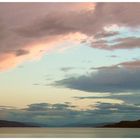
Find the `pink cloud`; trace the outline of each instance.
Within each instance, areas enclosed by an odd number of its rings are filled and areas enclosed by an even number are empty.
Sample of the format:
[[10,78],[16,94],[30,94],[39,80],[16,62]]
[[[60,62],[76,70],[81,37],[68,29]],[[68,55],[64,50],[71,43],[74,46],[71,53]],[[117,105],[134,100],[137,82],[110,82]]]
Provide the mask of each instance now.
[[[57,46],[59,46],[68,40],[79,43],[84,40],[88,40],[91,44],[93,43],[92,47],[96,47],[102,49],[108,49],[108,45],[105,41],[101,42],[94,42],[96,35],[102,36],[107,36],[116,35],[116,33],[103,33],[105,27],[109,27],[111,25],[123,26],[127,26],[133,28],[139,27],[140,20],[139,19],[140,8],[140,4],[136,3],[135,4],[129,3],[95,3],[34,3],[1,3],[0,6],[0,59],[0,70],[5,70],[15,66],[23,62],[40,58],[46,53],[57,50]],[[135,43],[136,40],[130,42],[133,44],[139,44],[139,41]],[[124,40],[126,45],[125,48],[128,48],[126,40]],[[65,50],[65,48],[60,48],[61,51]],[[109,28],[110,31],[113,28]],[[132,48],[130,45],[129,48]]]

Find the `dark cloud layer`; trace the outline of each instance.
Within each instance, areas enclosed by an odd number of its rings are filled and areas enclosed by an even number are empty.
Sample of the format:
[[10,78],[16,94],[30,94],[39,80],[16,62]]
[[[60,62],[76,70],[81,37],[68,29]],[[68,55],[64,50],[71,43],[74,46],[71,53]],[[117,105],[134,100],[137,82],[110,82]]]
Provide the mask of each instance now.
[[80,125],[83,124],[92,124],[96,126],[98,124],[107,122],[108,123],[113,122],[117,122],[123,120],[130,120],[139,119],[140,111],[140,107],[136,105],[130,104],[117,104],[103,103],[99,103],[96,105],[97,109],[80,110],[76,110],[72,107],[67,104],[58,104],[53,105],[46,103],[36,103],[38,104],[33,104],[29,105],[29,107],[25,109],[8,109],[7,107],[3,107],[0,111],[1,114],[0,119],[16,121],[27,122],[32,122],[37,124],[41,124],[43,126],[60,126],[74,124]]
[[[94,68],[98,70],[95,72],[93,72],[87,75],[82,75],[78,77],[72,77],[63,79],[55,82],[54,85],[57,86],[61,86],[73,89],[90,92],[108,92],[115,93],[119,92],[140,91],[140,72],[139,68],[138,61],[133,61],[135,62],[127,62],[121,63],[113,66]],[[134,69],[131,69],[132,68]]]

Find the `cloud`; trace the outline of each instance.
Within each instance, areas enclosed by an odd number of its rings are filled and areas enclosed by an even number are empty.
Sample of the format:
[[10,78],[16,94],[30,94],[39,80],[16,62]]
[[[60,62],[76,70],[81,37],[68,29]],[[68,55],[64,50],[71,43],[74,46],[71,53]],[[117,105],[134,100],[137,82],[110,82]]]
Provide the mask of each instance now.
[[136,18],[139,16],[138,10],[139,12],[139,4],[137,3],[117,3],[116,5],[112,3],[107,3],[109,4],[103,3],[99,3],[101,4],[98,4],[96,8],[99,9],[96,12],[96,17],[101,16],[100,21],[103,21],[103,25],[106,21],[106,23],[111,23],[122,24],[126,26],[139,26],[139,19]]
[[[75,41],[80,43],[84,40],[90,40],[90,38],[96,38],[100,39],[103,37],[109,37],[117,35],[118,33],[112,30],[117,27],[128,27],[134,29],[138,28],[140,22],[139,18],[140,8],[140,4],[138,3],[83,3],[36,3],[0,3],[0,31],[1,29],[0,38],[0,70],[10,69],[8,68],[14,67],[22,62],[40,58],[51,50],[55,50],[57,46],[64,43],[67,40]],[[132,47],[130,45],[126,46],[128,44],[126,40],[122,40],[123,43],[119,44],[126,48],[133,48],[133,46],[139,45],[138,39],[134,39],[129,41]],[[97,44],[91,40],[91,46],[104,49],[108,48],[106,42]],[[118,46],[117,45],[116,48],[122,48]],[[118,26],[111,26],[116,25]]]
[[112,56],[108,56],[114,58],[119,57],[116,55],[110,55]]
[[14,53],[16,53],[16,56],[24,55],[30,53],[26,50],[18,50]]
[[37,110],[41,111],[44,111],[48,109],[50,105],[51,104],[45,103],[37,103],[39,104],[34,104],[28,105],[28,108],[24,110],[31,111],[39,111]]
[[137,60],[135,61],[123,62],[118,65],[121,66],[122,66],[126,68],[135,69],[140,69],[140,60]]
[[64,67],[60,69],[64,72],[67,72],[74,69],[74,67]]
[[[109,44],[109,41],[106,40],[102,38],[99,39],[95,38],[98,40],[93,41],[91,44],[91,46],[99,49],[104,49],[108,50],[112,51],[110,50],[125,49],[129,49],[140,48],[140,39],[139,37],[135,37],[131,36],[133,37],[119,38],[113,39],[113,44]],[[106,35],[101,35],[104,36]],[[111,34],[110,32],[109,34]]]
[[24,109],[24,110],[31,111],[46,111],[51,109],[54,110],[59,110],[73,108],[76,106],[71,105],[68,103],[59,103],[55,104],[43,103],[39,103],[37,104],[36,102],[35,104],[31,104],[27,106],[29,107]]
[[37,103],[33,104],[29,104],[27,108],[19,109],[10,109],[4,108],[1,110],[1,114],[4,114],[0,116],[0,119],[12,120],[26,122],[33,122],[37,124],[41,124],[43,126],[61,126],[65,124],[69,123],[73,121],[75,121],[75,117],[77,116],[80,111],[79,112],[73,109],[76,106],[73,106],[68,103],[53,104],[43,103]]
[[[140,107],[137,105],[124,103],[122,104],[101,103],[99,102],[96,106],[98,108],[94,109],[80,110],[76,110],[72,107],[67,104],[55,104],[41,103],[37,103],[29,105],[27,108],[23,109],[8,108],[6,107],[1,110],[1,114],[0,119],[7,120],[17,121],[34,123],[36,124],[40,124],[43,126],[62,126],[72,124],[80,124],[78,125],[85,124],[92,124],[96,126],[99,123],[103,123],[107,122],[107,123],[124,120],[130,120],[139,119],[139,113]],[[91,105],[91,107],[95,108],[95,105]]]
[[97,70],[106,70],[104,69],[108,70],[106,69],[112,69],[113,70],[119,68],[132,69],[130,70],[137,69],[139,70],[140,68],[140,60],[138,59],[137,61],[137,59],[134,61],[130,61],[124,62],[110,66],[94,67],[93,67],[90,69]]
[[124,49],[122,48],[126,49],[124,48],[128,49],[131,48],[129,49],[135,48],[139,48],[140,46],[140,38],[138,37],[130,37],[126,38],[120,38],[115,41],[120,42],[118,44],[111,46],[115,49]]
[[[93,68],[97,70],[96,72],[93,72],[87,75],[82,75],[78,77],[71,77],[67,78],[57,81],[52,85],[57,86],[62,86],[68,88],[73,89],[90,92],[109,92],[113,93],[124,92],[136,91],[135,92],[140,90],[140,78],[139,61],[135,61],[131,62],[124,62],[116,65],[105,67]],[[132,68],[134,69],[131,69]]]
[[16,109],[16,107],[10,106],[0,106],[0,110],[7,109]]
[[110,99],[108,98],[112,99],[116,99],[117,100],[118,99],[124,101],[126,103],[133,104],[131,103],[139,105],[137,104],[139,104],[139,100],[140,96],[139,92],[135,93],[134,92],[131,92],[127,93],[109,93],[104,95],[103,93],[101,97],[101,95],[99,96],[78,96],[73,98],[82,100],[86,99],[90,100],[99,99]]
[[41,85],[39,83],[35,83],[31,85],[37,86]]
[[53,104],[52,107],[59,110],[73,108],[75,108],[75,106],[71,105],[68,103],[67,104],[65,103],[66,104],[58,103],[57,104]]
[[119,32],[115,31],[105,32],[107,31],[100,31],[102,32],[98,32],[97,35],[96,33],[94,37],[97,39],[99,38],[100,40],[100,38],[111,37],[119,34]]
[[96,106],[100,109],[98,110],[105,110],[103,111],[107,110],[111,110],[113,109],[116,110],[114,109],[118,110],[118,113],[125,112],[124,114],[128,112],[135,111],[139,111],[140,107],[132,104],[117,104],[103,103],[102,104],[98,103],[100,104]]
[[[115,93],[117,94],[113,93],[115,94],[109,93],[105,93],[107,94],[100,96],[102,95],[90,96],[78,96],[73,98],[80,99],[89,99],[102,98],[116,98],[114,99],[118,98],[117,99],[122,97],[131,96],[134,94],[130,93]],[[136,93],[136,95],[137,95],[137,94]]]
[[[35,4],[29,3],[31,4],[23,3],[25,4],[17,3],[9,4],[3,3],[5,4],[0,4],[0,20],[1,18],[0,27],[1,31],[0,36],[0,69],[3,70],[8,69],[12,67],[14,67],[22,62],[38,58],[47,53],[66,41],[67,40],[77,42],[81,41],[84,37],[85,40],[86,35],[83,35],[75,29],[73,27],[67,26],[67,23],[63,22],[67,16],[72,16],[73,13],[76,13],[76,15],[79,15],[82,10],[85,11],[89,11],[88,7],[93,7],[94,9],[94,4],[90,3],[81,4],[83,3],[75,4],[68,4],[64,3],[60,4],[56,3],[52,4],[47,3],[45,4],[37,3],[39,4]],[[55,7],[59,7],[59,13],[58,11]]]

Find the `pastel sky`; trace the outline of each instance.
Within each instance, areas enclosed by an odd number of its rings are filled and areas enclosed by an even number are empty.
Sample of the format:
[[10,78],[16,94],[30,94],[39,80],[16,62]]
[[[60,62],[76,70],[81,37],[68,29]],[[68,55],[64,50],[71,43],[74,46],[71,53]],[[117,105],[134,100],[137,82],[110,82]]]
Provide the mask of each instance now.
[[55,125],[59,126],[71,123],[86,123],[90,121],[92,123],[102,123],[110,120],[111,122],[123,120],[130,120],[139,119],[140,113],[140,104],[139,100],[140,96],[140,20],[140,3],[49,3],[0,3],[0,119],[33,122],[40,123],[44,125]]

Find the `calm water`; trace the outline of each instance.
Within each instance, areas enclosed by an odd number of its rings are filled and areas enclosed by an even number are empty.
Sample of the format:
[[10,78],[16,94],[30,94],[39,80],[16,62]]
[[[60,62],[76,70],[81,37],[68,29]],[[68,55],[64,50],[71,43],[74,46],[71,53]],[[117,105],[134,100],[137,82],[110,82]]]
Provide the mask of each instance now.
[[3,137],[9,138],[7,137],[16,138],[46,138],[44,137],[49,138],[110,138],[108,137],[115,138],[140,138],[140,129],[138,128],[0,128],[0,135],[1,139]]

